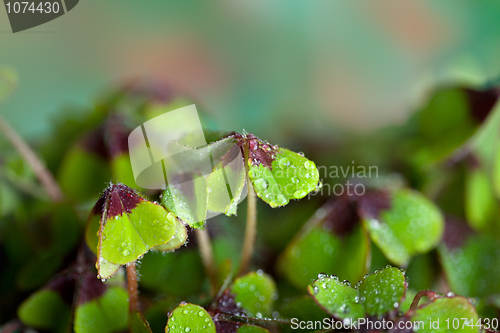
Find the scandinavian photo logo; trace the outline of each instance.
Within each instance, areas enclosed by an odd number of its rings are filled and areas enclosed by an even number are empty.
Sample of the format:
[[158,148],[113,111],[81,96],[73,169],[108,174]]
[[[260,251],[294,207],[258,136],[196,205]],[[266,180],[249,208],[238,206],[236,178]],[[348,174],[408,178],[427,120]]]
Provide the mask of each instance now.
[[[245,199],[247,190],[238,191],[241,187],[241,180],[245,180],[245,169],[243,156],[240,148],[231,137],[208,145],[201,124],[195,105],[191,105],[182,108],[167,112],[148,121],[133,130],[128,138],[129,150],[134,178],[138,186],[147,189],[158,189],[167,190],[170,203],[177,212],[189,212],[197,222],[202,222],[212,217],[222,214],[225,210],[210,210],[207,205],[199,203],[208,200],[210,207],[227,207],[233,199],[236,204]],[[233,198],[233,194],[242,192],[238,198]]]

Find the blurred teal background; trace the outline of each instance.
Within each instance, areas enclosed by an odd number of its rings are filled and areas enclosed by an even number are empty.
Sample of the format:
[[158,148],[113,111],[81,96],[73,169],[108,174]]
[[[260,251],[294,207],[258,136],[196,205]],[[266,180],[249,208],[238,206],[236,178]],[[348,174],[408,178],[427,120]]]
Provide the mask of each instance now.
[[500,77],[500,1],[459,1],[455,0],[429,1],[243,1],[180,1],[82,0],[75,9],[58,19],[28,31],[12,34],[5,10],[0,7],[0,64],[15,68],[19,72],[20,84],[16,94],[0,107],[0,112],[25,138],[38,139],[50,133],[52,121],[72,109],[85,112],[101,94],[122,82],[136,77],[161,79],[194,96],[209,110],[220,128],[239,131],[243,128],[272,141],[287,137],[301,138],[314,137],[335,138],[348,131],[369,131],[388,124],[402,123],[426,98],[426,93],[437,86],[449,84],[483,85]]

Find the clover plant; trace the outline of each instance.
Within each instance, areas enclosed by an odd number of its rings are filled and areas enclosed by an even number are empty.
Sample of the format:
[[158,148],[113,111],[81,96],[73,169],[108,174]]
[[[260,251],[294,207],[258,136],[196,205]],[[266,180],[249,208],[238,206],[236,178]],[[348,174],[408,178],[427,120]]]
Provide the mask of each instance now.
[[[450,87],[437,90],[404,125],[339,142],[289,140],[287,146],[303,148],[315,161],[244,131],[240,133],[205,130],[206,145],[200,147],[178,142],[189,154],[189,161],[195,166],[201,156],[213,156],[210,173],[195,175],[191,192],[178,191],[173,185],[160,190],[145,190],[136,184],[130,161],[127,138],[132,129],[161,114],[193,103],[180,93],[158,94],[162,85],[125,85],[98,100],[92,109],[57,120],[52,137],[31,146],[0,116],[2,155],[0,159],[0,323],[2,331],[95,332],[228,332],[249,333],[314,331],[372,332],[493,332],[499,328],[500,300],[500,149],[500,110],[497,87]],[[377,164],[381,169],[375,180],[348,173],[343,180],[329,178],[323,165],[342,164]],[[16,90],[17,75],[10,69],[0,68],[0,103]],[[340,180],[365,189],[361,192],[329,192]],[[200,108],[201,123],[207,128],[217,128],[207,113]],[[229,191],[229,201],[217,200],[214,192]],[[370,327],[384,323],[384,329]],[[246,194],[246,205],[240,204]]]

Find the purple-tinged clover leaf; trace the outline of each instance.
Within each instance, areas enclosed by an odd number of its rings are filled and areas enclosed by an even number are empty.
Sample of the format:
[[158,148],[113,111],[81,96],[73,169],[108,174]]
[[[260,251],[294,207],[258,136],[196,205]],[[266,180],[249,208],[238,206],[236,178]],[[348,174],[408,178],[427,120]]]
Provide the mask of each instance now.
[[[98,259],[97,264],[98,273],[103,280],[112,276],[118,269],[122,265],[133,262],[150,250],[158,246],[160,250],[171,250],[180,246],[185,237],[185,229],[180,226],[176,215],[158,204],[149,201],[141,197],[133,190],[122,184],[109,186],[96,204],[89,218],[86,234],[87,243],[92,250],[97,252]],[[98,241],[94,237],[97,229]]]
[[303,153],[296,153],[261,140],[249,132],[248,134],[235,134],[239,145],[242,149],[246,158],[249,178],[258,197],[274,208],[284,206],[288,204],[290,200],[303,198],[309,193],[317,189],[319,180],[319,173],[316,167],[315,163],[304,157]]

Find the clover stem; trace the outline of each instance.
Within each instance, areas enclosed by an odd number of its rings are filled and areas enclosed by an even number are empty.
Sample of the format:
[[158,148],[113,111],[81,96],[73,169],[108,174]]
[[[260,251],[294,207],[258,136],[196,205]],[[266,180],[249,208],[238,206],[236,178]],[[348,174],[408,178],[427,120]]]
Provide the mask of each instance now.
[[415,311],[417,308],[421,298],[425,296],[432,300],[439,297],[439,295],[435,292],[427,290],[423,290],[419,292],[418,292],[415,296],[410,307],[409,311]]
[[0,117],[0,129],[12,145],[31,168],[36,176],[39,180],[48,196],[55,202],[60,202],[64,200],[63,194],[53,175],[46,167],[36,154],[15,130],[9,125],[7,121]]
[[202,258],[202,262],[206,273],[210,281],[211,290],[210,291],[213,296],[216,292],[217,286],[217,275],[216,266],[214,261],[212,247],[209,234],[207,230],[199,229],[198,227],[195,231],[198,243],[199,250]]
[[247,144],[244,151],[245,153],[245,165],[247,172],[247,185],[248,189],[247,202],[247,216],[245,233],[240,265],[239,276],[247,272],[254,247],[256,239],[257,227],[257,212],[256,195],[249,177],[248,172],[248,158],[249,154],[248,149],[249,149]]
[[127,285],[129,297],[129,313],[131,314],[138,310],[138,284],[136,268],[135,262],[131,262],[126,265],[127,277]]

